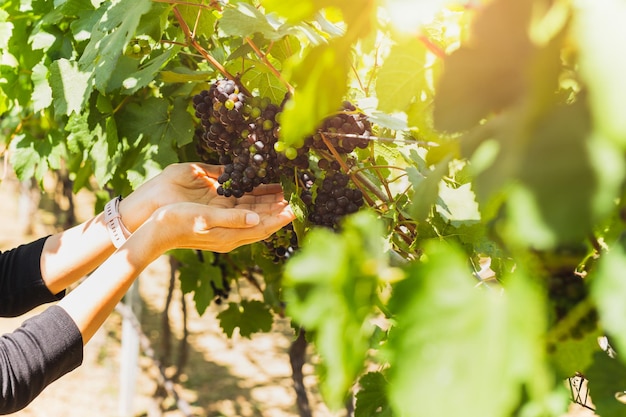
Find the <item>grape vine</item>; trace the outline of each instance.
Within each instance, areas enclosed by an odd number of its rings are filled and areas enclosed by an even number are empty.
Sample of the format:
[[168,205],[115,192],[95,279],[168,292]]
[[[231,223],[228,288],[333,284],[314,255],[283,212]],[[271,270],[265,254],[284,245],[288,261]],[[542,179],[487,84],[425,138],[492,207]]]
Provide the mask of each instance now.
[[[300,197],[309,211],[308,220],[314,225],[337,229],[345,215],[357,212],[364,204],[363,192],[354,186],[348,174],[341,172],[342,165],[336,160],[314,154],[317,150],[327,155],[331,151],[343,159],[357,148],[367,148],[372,131],[372,127],[366,116],[349,102],[344,102],[340,110],[324,120],[315,134],[308,137],[303,146],[297,149],[285,150],[279,140],[281,108],[265,97],[250,97],[242,93],[235,80],[217,79],[209,87],[192,97],[192,105],[202,127],[195,135],[197,149],[202,159],[209,160],[215,153],[220,164],[224,164],[224,173],[218,178],[220,195],[238,198],[262,184],[277,183],[283,178],[292,178],[294,170],[301,192]],[[285,246],[279,245],[280,251],[293,249],[293,245]],[[315,164],[318,175],[312,174],[311,168]],[[285,258],[286,251],[280,258]]]

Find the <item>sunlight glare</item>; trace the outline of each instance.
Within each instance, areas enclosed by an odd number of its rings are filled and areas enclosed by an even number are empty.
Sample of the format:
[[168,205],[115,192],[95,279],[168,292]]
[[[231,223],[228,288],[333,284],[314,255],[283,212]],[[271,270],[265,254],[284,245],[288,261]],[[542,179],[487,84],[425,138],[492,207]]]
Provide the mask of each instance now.
[[450,3],[450,0],[386,0],[384,4],[390,19],[394,27],[401,32],[412,33],[418,32],[423,25],[430,23],[434,20],[437,13]]

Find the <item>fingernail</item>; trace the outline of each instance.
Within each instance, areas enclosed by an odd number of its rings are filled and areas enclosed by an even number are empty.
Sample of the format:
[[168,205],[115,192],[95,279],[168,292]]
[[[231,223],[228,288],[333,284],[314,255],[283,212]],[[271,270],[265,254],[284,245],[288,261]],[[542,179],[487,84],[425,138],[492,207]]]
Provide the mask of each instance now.
[[252,213],[247,213],[245,219],[247,225],[255,225],[259,223],[260,222],[260,218],[258,214],[256,213],[250,212]]

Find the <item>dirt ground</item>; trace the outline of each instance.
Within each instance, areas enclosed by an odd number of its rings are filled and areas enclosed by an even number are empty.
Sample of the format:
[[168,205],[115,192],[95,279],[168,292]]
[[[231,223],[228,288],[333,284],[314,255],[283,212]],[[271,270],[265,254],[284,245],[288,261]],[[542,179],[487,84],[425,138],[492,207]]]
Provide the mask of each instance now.
[[[215,318],[220,307],[213,305],[199,318],[191,298],[189,302],[189,359],[180,383],[175,387],[183,399],[191,405],[194,415],[205,417],[227,416],[256,417],[298,417],[287,351],[294,336],[287,321],[278,321],[271,333],[255,335],[250,339],[234,336],[230,339],[224,335]],[[115,312],[86,347],[83,365],[51,385],[24,410],[13,415],[21,417],[122,417],[118,411],[120,374],[121,316]],[[6,220],[0,224],[0,250],[5,250],[51,232],[54,221],[49,212],[40,209],[34,213],[27,213],[20,200],[20,185],[11,174],[3,176],[0,185],[0,218]],[[142,305],[141,320],[143,329],[158,351],[160,341],[160,314],[164,308],[169,280],[169,263],[165,256],[155,262],[141,275],[138,286]],[[132,416],[183,416],[172,399],[166,400],[167,409],[164,413],[160,412],[153,399],[157,387],[155,380],[158,373],[153,361],[142,354],[139,361],[139,372],[135,387]],[[346,412],[333,414],[325,408],[316,389],[313,365],[314,358],[310,355],[309,364],[305,366],[305,384],[308,389],[314,417],[342,417]],[[181,335],[181,321],[180,294],[177,290],[170,312],[171,322],[174,327],[176,341]],[[76,199],[79,221],[91,217],[92,203],[88,194],[79,194]],[[0,320],[0,334],[12,331],[26,318],[41,311],[45,306],[22,317]],[[592,412],[573,406],[569,417],[593,417]],[[35,228],[29,232],[24,228],[29,218]]]

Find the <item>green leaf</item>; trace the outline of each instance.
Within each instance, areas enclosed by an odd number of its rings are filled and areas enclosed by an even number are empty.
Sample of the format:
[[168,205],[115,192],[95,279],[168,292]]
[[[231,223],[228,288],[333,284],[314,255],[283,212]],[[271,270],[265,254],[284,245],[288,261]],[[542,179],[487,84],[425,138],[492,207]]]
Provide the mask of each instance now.
[[560,341],[554,345],[554,350],[550,354],[550,358],[556,372],[557,377],[564,379],[572,376],[579,372],[585,374],[588,368],[593,362],[593,357],[596,352],[600,351],[600,347],[598,341],[598,337],[602,336],[602,332],[600,330],[583,335],[584,337],[580,339],[569,338],[563,341]]
[[14,26],[9,20],[8,22],[9,14],[5,11],[0,8],[0,51],[8,49],[9,45],[9,41],[11,38]]
[[332,3],[332,1],[326,0],[305,0],[294,2],[286,2],[279,0],[264,0],[263,5],[267,11],[275,12],[293,22],[296,22],[312,18],[319,9],[320,8]]
[[623,105],[624,97],[620,92],[626,90],[626,78],[623,76],[626,70],[626,57],[620,54],[615,55],[615,51],[622,50],[626,47],[626,27],[622,23],[626,17],[626,6],[621,0],[609,0],[601,3],[590,1],[584,1],[576,4],[577,10],[574,28],[573,32],[579,45],[580,57],[580,71],[585,83],[589,88],[589,93],[593,116],[601,132],[622,146],[626,146],[626,120],[619,110]]
[[347,90],[347,76],[350,60],[350,45],[344,40],[328,45],[322,45],[311,50],[301,62],[291,68],[291,81],[297,85],[297,93],[285,105],[281,118],[281,139],[289,145],[300,147],[303,143],[306,136],[310,135],[325,117],[339,109],[344,95]]
[[276,104],[280,104],[283,100],[287,91],[287,89],[281,81],[263,64],[260,63],[247,70],[242,77],[242,81],[249,85],[254,86],[258,91],[258,95],[261,97],[266,97]]
[[374,329],[368,319],[372,316],[377,297],[377,287],[380,274],[387,270],[387,260],[380,238],[383,226],[368,212],[360,212],[347,218],[340,235],[324,229],[315,229],[308,233],[302,249],[286,263],[283,285],[287,312],[297,323],[313,333],[316,348],[323,360],[320,369],[322,382],[321,389],[324,397],[331,408],[338,408],[343,406],[348,391],[362,370]]
[[125,135],[132,140],[139,138],[146,138],[153,144],[169,148],[181,138],[183,142],[193,135],[193,118],[186,111],[187,103],[181,99],[176,100],[171,109],[167,99],[152,97],[137,103],[129,103],[118,120],[119,127]]
[[626,297],[626,282],[623,278],[623,272],[626,267],[626,235],[622,235],[619,241],[612,245],[609,252],[604,254],[599,261],[598,267],[594,274],[591,283],[591,294],[594,300],[600,316],[600,320],[604,328],[611,336],[617,350],[623,352],[626,347],[626,323],[624,319],[626,316],[626,303],[624,303],[624,297]]
[[359,379],[360,388],[356,395],[355,417],[392,417],[392,411],[387,399],[388,382],[383,374],[379,372],[369,372]]
[[596,410],[597,415],[604,417],[620,417],[626,415],[626,405],[615,397],[619,393],[623,394],[626,389],[626,366],[621,362],[608,356],[605,351],[595,352],[593,359],[593,363],[587,370],[585,376],[588,380],[588,384],[589,392]]
[[160,77],[163,82],[168,83],[175,83],[198,82],[204,82],[210,79],[214,76],[214,72],[202,71],[198,71],[190,69],[183,67],[179,67],[172,70],[165,70],[160,72]]
[[122,54],[125,45],[131,40],[140,21],[141,17],[151,9],[153,3],[149,0],[121,0],[117,2],[104,2],[99,9],[104,9],[99,20],[91,29],[91,38],[84,52],[79,61],[80,69],[85,72],[94,74],[94,85],[100,92],[105,92],[110,78],[115,71],[118,59]]
[[[523,242],[538,247],[549,247],[556,244],[576,242],[590,234],[593,222],[608,208],[594,204],[596,190],[600,189],[599,176],[595,173],[603,167],[595,167],[589,152],[589,142],[591,123],[584,101],[580,101],[572,105],[555,107],[538,119],[526,138],[517,138],[520,142],[512,145],[507,138],[503,143],[504,151],[510,155],[499,158],[499,167],[507,161],[510,167],[503,167],[506,171],[517,162],[518,170],[515,177],[521,181],[525,189],[510,197],[508,207],[511,212],[510,231],[512,235],[518,235]],[[490,169],[481,174],[479,181],[490,175],[507,175]],[[520,151],[518,143],[524,143],[525,149]],[[543,238],[539,235],[548,232]]]
[[16,136],[11,143],[11,163],[17,175],[20,180],[25,180],[33,178],[40,182],[49,169],[59,165],[54,162],[59,160],[60,155],[64,154],[64,148],[63,143],[59,141],[59,136],[49,135],[43,138],[36,138],[29,134],[22,134]]
[[436,167],[425,176],[419,172],[415,167],[408,167],[406,171],[413,187],[414,193],[411,202],[410,212],[412,217],[417,221],[424,221],[429,215],[431,210],[437,201],[441,182],[444,176],[448,174],[449,168],[449,159],[445,159],[439,163]]
[[[389,393],[394,412],[406,417],[430,415],[478,417],[511,415],[521,399],[521,389],[524,385],[531,401],[542,402],[550,391],[552,382],[543,361],[543,330],[545,326],[544,302],[538,289],[518,270],[516,274],[502,278],[507,284],[504,294],[476,287],[463,254],[448,242],[432,241],[424,249],[424,261],[410,266],[407,278],[396,285],[389,305],[395,324],[390,333],[386,351],[390,353]],[[449,400],[452,392],[455,400]],[[492,392],[499,392],[495,398]]]
[[219,22],[220,29],[230,36],[249,37],[256,33],[261,33],[267,40],[278,40],[284,35],[271,25],[265,14],[253,6],[244,2],[238,2],[234,8],[225,8],[223,15]]
[[50,85],[54,102],[55,111],[60,114],[70,115],[74,112],[79,114],[86,104],[91,91],[91,75],[80,70],[76,62],[62,58],[52,63],[50,67]]
[[394,45],[379,71],[376,84],[376,95],[378,99],[378,107],[382,112],[391,113],[395,111],[405,111],[413,100],[418,100],[425,85],[424,71],[426,64],[426,47],[416,37]]
[[268,306],[264,303],[257,300],[242,300],[239,304],[230,302],[227,309],[219,313],[217,317],[220,321],[220,326],[228,337],[232,337],[235,328],[239,328],[239,334],[243,337],[250,337],[253,333],[262,332],[267,332],[271,329],[273,322],[273,316]]
[[481,219],[480,211],[475,199],[475,195],[472,189],[472,185],[468,183],[455,188],[451,187],[444,183],[439,183],[439,199],[436,208],[440,215],[454,226],[458,227],[462,225],[470,225],[478,223]]
[[36,112],[40,111],[48,107],[52,102],[52,90],[47,80],[48,72],[48,68],[42,63],[35,65],[31,78],[33,83],[33,110]]
[[445,58],[443,72],[438,82],[434,103],[434,123],[437,128],[446,131],[461,131],[473,127],[483,118],[512,104],[518,99],[528,86],[527,72],[533,47],[528,35],[528,28],[533,2],[501,0],[494,0],[480,10],[473,23],[470,43],[462,46]]
[[208,252],[203,252],[202,259],[194,250],[175,250],[168,253],[176,258],[180,263],[179,272],[179,278],[181,285],[181,290],[184,294],[193,293],[195,305],[199,315],[203,315],[215,296],[212,288],[210,284],[212,282],[221,286],[222,272],[220,268],[212,264],[214,259],[212,253]]
[[[209,38],[215,33],[216,15],[213,11],[194,5],[197,3],[198,5],[203,4],[203,0],[191,0],[183,4],[178,4],[177,7],[181,14],[184,20],[191,29],[195,27],[196,33],[195,31],[196,36],[201,36]],[[197,20],[197,26],[195,23]]]
[[149,85],[155,78],[160,69],[164,67],[166,63],[172,59],[180,49],[179,47],[174,47],[168,49],[145,64],[137,71],[125,77],[121,85],[125,89],[124,94],[133,94],[140,89]]

